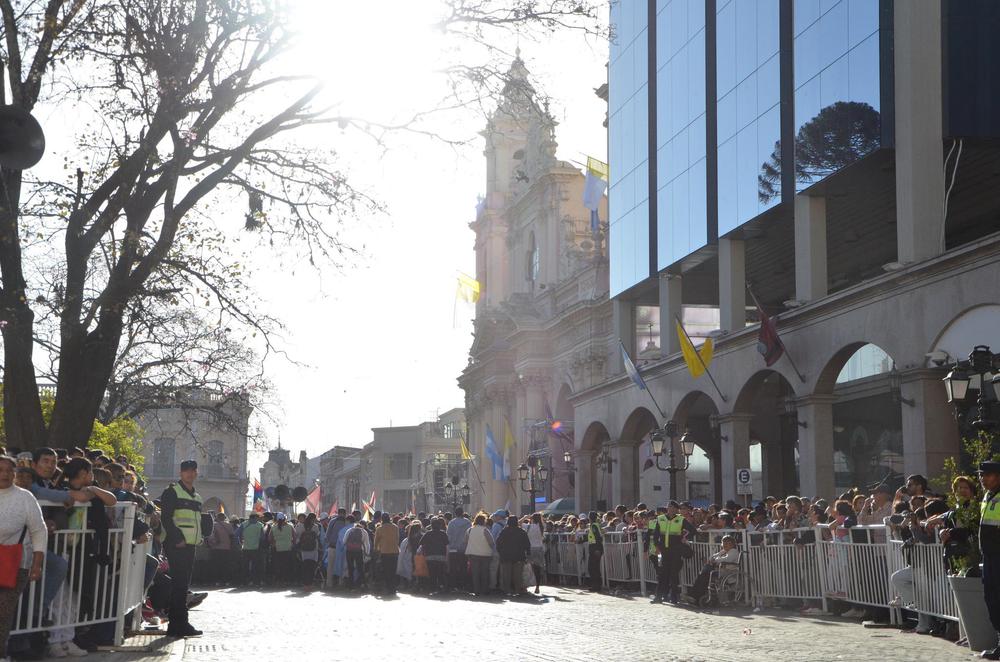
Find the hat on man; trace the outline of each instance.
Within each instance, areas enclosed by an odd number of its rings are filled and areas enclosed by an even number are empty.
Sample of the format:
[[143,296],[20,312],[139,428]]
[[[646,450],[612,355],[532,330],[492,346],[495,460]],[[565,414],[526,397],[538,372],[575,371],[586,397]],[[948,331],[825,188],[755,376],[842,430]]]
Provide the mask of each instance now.
[[280,521],[284,521],[286,520],[286,516],[284,512],[278,512],[275,517],[276,519]]
[[180,468],[181,471],[196,470],[198,466],[196,461],[192,459],[181,461]]
[[980,463],[979,468],[979,473],[987,474],[988,473],[1000,473],[1000,462],[996,461],[985,461]]

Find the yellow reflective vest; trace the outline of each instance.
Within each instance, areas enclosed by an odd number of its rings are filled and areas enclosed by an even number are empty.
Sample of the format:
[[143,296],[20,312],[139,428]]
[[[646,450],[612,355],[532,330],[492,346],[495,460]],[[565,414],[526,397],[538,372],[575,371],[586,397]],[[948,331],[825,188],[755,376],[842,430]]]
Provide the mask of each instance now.
[[192,495],[185,490],[178,482],[171,485],[177,497],[177,500],[173,515],[173,524],[182,532],[184,541],[188,545],[197,545],[200,539],[202,498],[196,492]]

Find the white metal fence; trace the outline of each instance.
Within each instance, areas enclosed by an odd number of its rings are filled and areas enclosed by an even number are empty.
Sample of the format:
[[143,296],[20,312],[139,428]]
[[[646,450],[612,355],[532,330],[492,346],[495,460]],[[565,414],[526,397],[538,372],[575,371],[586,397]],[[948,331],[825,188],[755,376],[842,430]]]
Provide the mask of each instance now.
[[[947,579],[941,544],[907,544],[891,538],[888,526],[854,526],[844,540],[833,540],[826,526],[776,531],[715,530],[699,532],[689,543],[694,556],[685,561],[680,577],[682,586],[691,587],[711,555],[720,550],[722,536],[733,535],[742,553],[741,566],[746,604],[761,604],[767,601],[809,600],[821,603],[826,610],[833,599],[856,605],[889,608],[892,622],[900,620],[899,608],[889,606],[896,596],[891,581],[893,573],[908,567],[913,568],[914,602],[905,608],[939,618],[957,620],[957,611]],[[602,568],[604,585],[632,585],[646,595],[648,584],[656,584],[656,574],[639,532],[605,532]],[[553,533],[546,536],[548,572],[582,583],[587,576],[587,544],[579,533]]]
[[[124,636],[125,616],[131,612],[137,617],[145,598],[145,558],[151,547],[150,541],[140,545],[132,543],[136,503],[122,502],[106,509],[108,528],[99,532],[87,526],[87,509],[91,504],[82,504],[75,507],[67,527],[51,532],[41,580],[30,583],[21,596],[15,615],[12,635],[115,622],[114,644],[120,644]],[[43,608],[47,578],[63,564],[67,567],[65,580],[60,583],[47,609]],[[40,501],[41,507],[63,507],[63,504]],[[34,551],[26,544],[26,556]]]

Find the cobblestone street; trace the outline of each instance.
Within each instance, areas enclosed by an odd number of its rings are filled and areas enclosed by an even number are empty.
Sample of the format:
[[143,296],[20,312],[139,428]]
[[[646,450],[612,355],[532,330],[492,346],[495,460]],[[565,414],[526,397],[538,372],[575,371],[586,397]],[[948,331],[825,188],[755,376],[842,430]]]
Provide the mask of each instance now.
[[114,653],[107,656],[108,661],[159,660],[194,662],[287,660],[301,653],[325,660],[387,659],[424,660],[598,660],[612,656],[625,662],[640,660],[710,660],[727,661],[920,660],[943,662],[974,659],[969,651],[942,639],[902,633],[894,629],[866,629],[851,620],[835,618],[803,618],[792,612],[725,612],[715,615],[678,607],[649,605],[645,598],[596,595],[570,589],[543,588],[543,600],[474,600],[456,597],[432,598],[404,594],[389,600],[363,595],[231,590],[213,591],[202,607],[192,614],[192,623],[205,631],[205,636],[166,646],[146,655]]

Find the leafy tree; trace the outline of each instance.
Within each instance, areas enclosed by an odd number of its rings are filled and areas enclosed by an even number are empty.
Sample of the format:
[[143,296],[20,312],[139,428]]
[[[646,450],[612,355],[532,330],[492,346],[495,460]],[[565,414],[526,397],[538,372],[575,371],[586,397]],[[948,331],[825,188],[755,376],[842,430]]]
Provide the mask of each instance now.
[[[795,179],[798,184],[809,185],[857,161],[880,146],[880,114],[867,103],[838,101],[822,109],[819,114],[800,128],[795,139]],[[769,159],[762,164],[758,179],[758,198],[763,203],[767,203],[780,195],[781,181],[781,146],[778,140]]]

